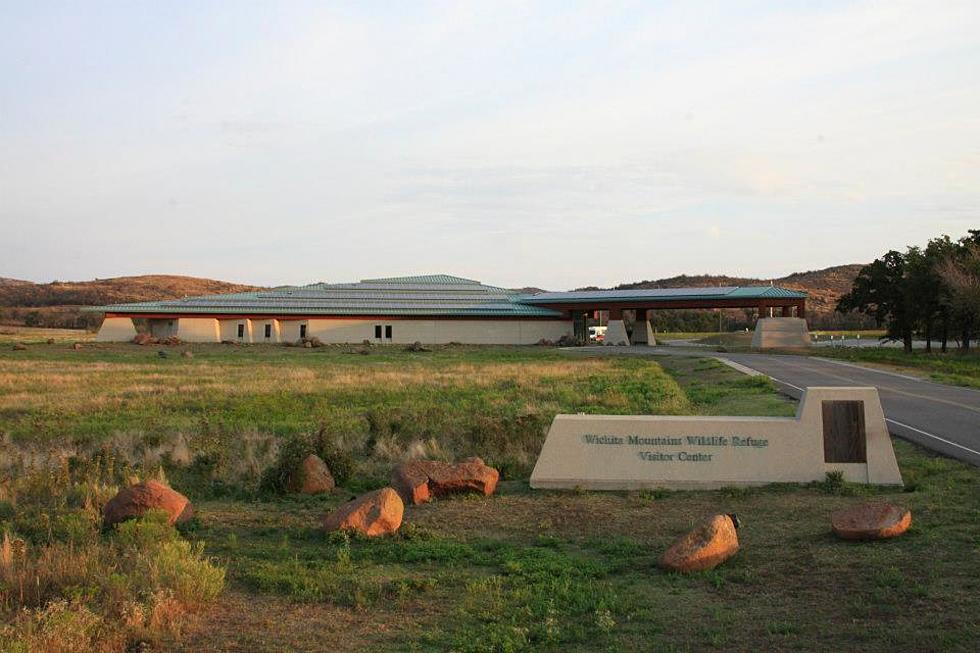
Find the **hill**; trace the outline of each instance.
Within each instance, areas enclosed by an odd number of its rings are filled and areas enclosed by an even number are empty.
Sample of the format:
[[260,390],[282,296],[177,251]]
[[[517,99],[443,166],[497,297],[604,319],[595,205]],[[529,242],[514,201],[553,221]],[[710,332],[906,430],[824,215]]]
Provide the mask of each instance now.
[[784,277],[772,279],[733,277],[722,275],[683,275],[657,280],[648,280],[617,285],[616,289],[731,286],[764,285],[773,285],[807,292],[809,296],[807,303],[808,311],[814,314],[826,314],[833,313],[838,299],[850,289],[863,264],[848,264],[818,270],[794,273]]
[[[178,298],[192,296],[238,292],[257,289],[256,287],[209,279],[174,275],[144,275],[79,282],[55,282],[44,284],[0,277],[0,324],[73,328],[96,327],[101,319],[100,315],[80,312],[79,307],[84,306]],[[852,264],[796,273],[772,280],[721,275],[688,275],[620,284],[614,289],[625,289],[751,285],[775,285],[809,293],[808,310],[812,328],[823,328],[872,326],[861,316],[841,316],[833,312],[838,298],[849,290],[862,265]],[[748,318],[733,311],[730,327]],[[521,291],[531,293],[540,289],[527,287]]]
[[[633,289],[656,288],[736,286],[759,285],[772,285],[808,292],[807,309],[811,328],[873,328],[873,322],[865,316],[855,314],[844,316],[834,312],[838,299],[850,289],[863,264],[849,264],[817,270],[795,273],[775,279],[764,279],[718,275],[683,275],[667,278],[620,284],[614,289]],[[693,320],[680,314],[693,312],[676,311],[667,328],[677,328],[676,322],[699,323],[703,320]],[[739,315],[740,311],[728,311],[732,326],[741,326],[743,321],[748,322],[748,318]]]
[[96,325],[101,321],[101,316],[79,312],[79,308],[83,306],[179,298],[190,296],[238,292],[255,289],[256,287],[209,279],[174,275],[144,275],[103,279],[80,282],[56,282],[40,284],[14,279],[0,278],[0,323],[5,324],[70,328],[83,328]]

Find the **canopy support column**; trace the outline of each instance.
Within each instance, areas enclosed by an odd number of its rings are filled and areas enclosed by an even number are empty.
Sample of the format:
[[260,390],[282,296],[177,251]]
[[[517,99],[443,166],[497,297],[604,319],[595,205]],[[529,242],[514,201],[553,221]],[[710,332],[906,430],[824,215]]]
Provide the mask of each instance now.
[[651,346],[656,345],[655,336],[648,318],[647,309],[643,308],[636,308],[631,344],[636,345],[646,345]]
[[625,326],[621,308],[610,308],[607,328],[604,341],[606,345],[629,345],[630,341]]

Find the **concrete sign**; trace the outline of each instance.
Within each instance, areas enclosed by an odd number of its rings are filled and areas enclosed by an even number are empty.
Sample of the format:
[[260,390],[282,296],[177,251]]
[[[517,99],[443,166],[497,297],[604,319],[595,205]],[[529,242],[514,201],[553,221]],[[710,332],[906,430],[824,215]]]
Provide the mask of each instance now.
[[806,390],[795,418],[572,415],[556,415],[530,479],[531,488],[577,488],[600,490],[625,490],[645,488],[703,489],[785,482],[803,483],[823,480],[827,472],[840,470],[847,481],[883,485],[903,485],[876,388],[813,387]]

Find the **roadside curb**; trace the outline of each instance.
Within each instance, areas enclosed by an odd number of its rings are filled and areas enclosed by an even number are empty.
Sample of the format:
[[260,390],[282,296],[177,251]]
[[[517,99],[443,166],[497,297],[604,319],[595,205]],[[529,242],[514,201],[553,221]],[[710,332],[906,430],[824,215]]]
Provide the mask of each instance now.
[[751,376],[769,376],[754,369],[731,360],[720,356],[713,356],[712,358],[724,364],[741,373]]

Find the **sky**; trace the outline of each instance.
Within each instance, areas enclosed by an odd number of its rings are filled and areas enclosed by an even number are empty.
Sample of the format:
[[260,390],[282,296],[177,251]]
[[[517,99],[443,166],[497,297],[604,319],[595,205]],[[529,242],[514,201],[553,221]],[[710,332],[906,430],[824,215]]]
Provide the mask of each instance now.
[[42,281],[75,280],[152,273],[185,274],[266,286],[446,272],[509,287],[571,288],[708,272],[769,279],[793,272],[871,260],[885,251],[980,226],[980,10],[979,2],[486,2],[63,2],[0,0],[0,276]]

